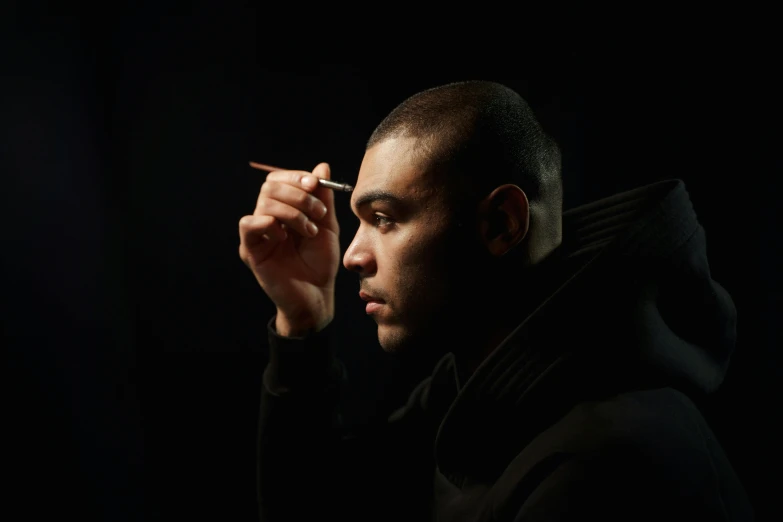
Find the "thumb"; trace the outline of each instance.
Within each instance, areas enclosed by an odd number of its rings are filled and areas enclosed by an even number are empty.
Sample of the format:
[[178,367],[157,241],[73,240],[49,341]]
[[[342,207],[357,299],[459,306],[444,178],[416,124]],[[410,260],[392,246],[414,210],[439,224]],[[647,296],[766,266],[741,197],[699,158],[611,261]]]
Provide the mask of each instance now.
[[[320,221],[319,226],[325,226],[334,231],[338,231],[338,225],[335,207],[335,195],[333,190],[328,188],[319,186],[314,190],[313,194],[323,202],[327,209],[327,213]],[[328,163],[322,162],[313,169],[312,174],[320,178],[327,179],[331,179],[331,169]]]
[[325,162],[321,162],[313,169],[312,174],[318,177],[326,179],[331,179],[331,169],[329,164]]

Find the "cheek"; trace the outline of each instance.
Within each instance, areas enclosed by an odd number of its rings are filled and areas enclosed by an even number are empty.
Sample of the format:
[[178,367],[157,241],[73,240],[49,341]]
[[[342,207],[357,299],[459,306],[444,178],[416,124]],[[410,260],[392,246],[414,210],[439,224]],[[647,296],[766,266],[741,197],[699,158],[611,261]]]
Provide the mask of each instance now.
[[431,267],[439,265],[443,261],[441,239],[438,235],[417,233],[415,231],[402,238],[396,246],[398,265],[401,269],[405,269],[417,273],[425,272],[429,271]]
[[395,270],[399,287],[407,289],[414,299],[426,301],[428,296],[435,295],[442,295],[443,289],[454,279],[449,267],[454,264],[454,253],[441,235],[413,237],[400,245],[399,254]]

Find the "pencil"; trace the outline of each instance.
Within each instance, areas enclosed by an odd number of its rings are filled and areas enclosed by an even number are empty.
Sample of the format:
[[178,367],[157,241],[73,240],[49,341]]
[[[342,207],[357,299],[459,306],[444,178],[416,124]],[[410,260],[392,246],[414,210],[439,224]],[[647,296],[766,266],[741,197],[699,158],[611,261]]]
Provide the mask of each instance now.
[[[347,192],[352,192],[354,187],[345,183],[340,183],[329,180],[318,178],[319,183],[321,186],[335,190]],[[291,170],[289,169],[284,169],[251,161],[248,164],[253,168],[264,171],[269,172],[277,170]]]

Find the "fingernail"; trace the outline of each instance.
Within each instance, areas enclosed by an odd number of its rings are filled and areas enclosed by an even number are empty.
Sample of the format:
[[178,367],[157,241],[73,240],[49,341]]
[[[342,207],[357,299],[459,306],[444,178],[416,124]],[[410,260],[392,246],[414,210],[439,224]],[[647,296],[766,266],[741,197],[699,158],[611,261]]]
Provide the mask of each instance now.
[[310,222],[308,222],[306,227],[309,233],[313,236],[315,236],[318,232],[318,228],[314,223]]
[[321,204],[317,209],[317,216],[319,219],[325,216],[327,212],[327,209],[325,205]]
[[302,184],[307,188],[314,188],[317,184],[317,179],[313,176],[309,175],[305,175],[302,179]]

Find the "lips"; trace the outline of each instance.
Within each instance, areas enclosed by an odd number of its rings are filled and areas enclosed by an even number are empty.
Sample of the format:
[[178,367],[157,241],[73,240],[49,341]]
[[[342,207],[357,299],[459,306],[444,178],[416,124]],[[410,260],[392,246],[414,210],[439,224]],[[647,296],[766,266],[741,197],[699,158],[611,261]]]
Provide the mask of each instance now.
[[375,297],[368,293],[364,291],[360,291],[359,295],[361,299],[367,302],[366,307],[366,313],[371,314],[379,310],[385,302],[381,299]]
[[359,295],[361,299],[367,302],[373,301],[382,303],[383,301],[382,299],[374,297],[374,296],[363,290],[359,292]]

